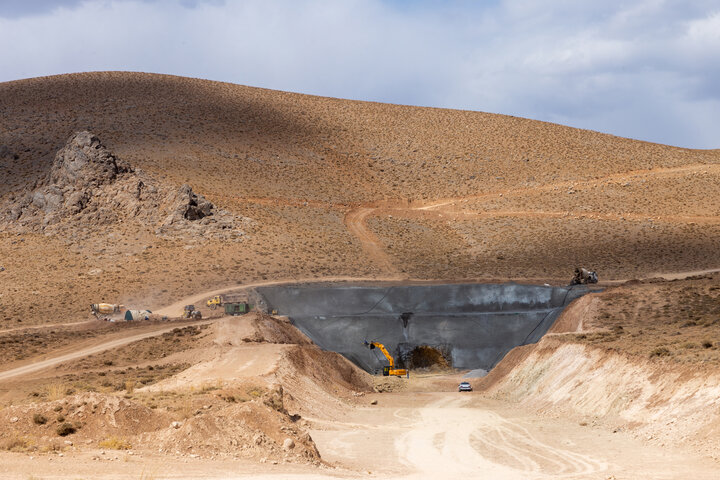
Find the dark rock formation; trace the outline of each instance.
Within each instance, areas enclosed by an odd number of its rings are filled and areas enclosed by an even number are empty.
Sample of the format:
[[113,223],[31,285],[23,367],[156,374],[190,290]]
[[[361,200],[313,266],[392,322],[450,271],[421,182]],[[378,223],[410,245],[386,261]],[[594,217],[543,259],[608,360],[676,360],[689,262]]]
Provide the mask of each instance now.
[[177,189],[157,184],[154,180],[115,156],[90,132],[84,131],[75,134],[56,155],[51,168],[46,177],[17,198],[11,198],[0,210],[0,226],[28,231],[60,232],[60,224],[74,228],[90,229],[133,221],[163,236],[217,236],[228,239],[236,239],[243,235],[238,227],[245,220],[217,208],[203,196],[195,193],[188,184]]

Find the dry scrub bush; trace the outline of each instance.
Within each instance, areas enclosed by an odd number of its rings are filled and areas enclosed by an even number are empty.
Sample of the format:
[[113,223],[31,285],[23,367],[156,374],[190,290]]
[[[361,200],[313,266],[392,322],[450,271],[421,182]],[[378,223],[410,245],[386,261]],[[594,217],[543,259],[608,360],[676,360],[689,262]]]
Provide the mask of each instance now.
[[72,434],[76,432],[76,427],[69,423],[66,422],[61,424],[57,427],[56,432],[59,436],[66,436]]
[[260,386],[253,386],[247,388],[246,392],[250,397],[259,398],[263,396],[265,392],[264,388]]
[[670,356],[671,354],[670,350],[668,348],[664,347],[657,347],[650,352],[649,357],[651,358],[655,357],[659,357]]
[[178,413],[181,419],[187,419],[193,416],[194,410],[192,403],[191,397],[185,397],[178,411]]
[[214,383],[210,381],[203,382],[199,389],[196,393],[198,394],[202,394],[216,390],[222,389],[223,385],[223,381],[221,379],[217,379]]
[[15,433],[2,444],[2,449],[5,450],[15,452],[23,452],[27,451],[33,447],[34,445],[33,441],[28,438]]
[[43,425],[47,423],[47,419],[44,415],[37,413],[33,415],[33,423],[37,424],[38,425]]
[[46,395],[48,400],[53,401],[58,400],[65,397],[67,394],[68,389],[67,385],[60,383],[54,383],[46,386]]
[[137,383],[133,380],[129,380],[125,382],[125,389],[127,394],[130,395],[134,392],[134,388],[136,384]]
[[127,439],[118,437],[112,436],[98,443],[98,446],[102,448],[117,450],[131,450],[132,446]]

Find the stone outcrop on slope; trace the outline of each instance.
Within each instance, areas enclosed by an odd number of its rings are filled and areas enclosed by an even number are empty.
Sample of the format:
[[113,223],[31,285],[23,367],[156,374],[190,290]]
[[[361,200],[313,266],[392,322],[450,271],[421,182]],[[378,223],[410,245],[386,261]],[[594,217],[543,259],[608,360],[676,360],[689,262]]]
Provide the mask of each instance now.
[[176,189],[159,184],[140,170],[121,160],[102,144],[98,137],[86,131],[75,134],[56,155],[52,166],[46,177],[20,196],[13,198],[0,210],[0,227],[25,231],[44,232],[50,234],[89,229],[106,228],[115,224],[131,222],[165,236],[207,236],[238,240],[244,234],[240,228],[246,220],[219,209],[201,195],[195,193],[188,184]]

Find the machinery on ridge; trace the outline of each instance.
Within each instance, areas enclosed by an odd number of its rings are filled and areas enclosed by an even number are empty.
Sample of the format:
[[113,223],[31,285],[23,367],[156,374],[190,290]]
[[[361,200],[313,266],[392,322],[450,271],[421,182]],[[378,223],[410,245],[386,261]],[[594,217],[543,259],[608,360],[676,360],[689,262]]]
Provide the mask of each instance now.
[[375,341],[367,342],[369,341],[364,341],[365,346],[372,350],[376,348],[380,350],[384,355],[388,361],[389,365],[383,367],[383,376],[399,376],[399,377],[408,375],[407,369],[399,369],[395,368],[395,363],[393,358],[387,350],[383,344]]
[[598,283],[598,276],[596,272],[588,270],[584,268],[576,268],[572,279],[570,285],[590,284],[594,284]]

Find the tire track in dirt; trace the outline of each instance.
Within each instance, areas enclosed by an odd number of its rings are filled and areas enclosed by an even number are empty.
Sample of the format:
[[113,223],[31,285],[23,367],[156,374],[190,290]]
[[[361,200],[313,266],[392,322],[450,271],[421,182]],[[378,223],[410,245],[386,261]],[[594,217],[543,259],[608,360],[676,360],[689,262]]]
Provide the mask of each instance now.
[[86,320],[73,322],[63,323],[58,323],[42,325],[35,325],[2,330],[0,330],[0,335],[10,333],[17,332],[21,332],[37,330],[50,329],[54,329],[60,327],[76,326],[97,323],[96,319],[91,320]]
[[0,381],[6,380],[20,376],[26,375],[55,366],[66,361],[74,360],[129,344],[137,341],[152,337],[161,335],[177,328],[181,328],[190,325],[203,325],[211,322],[205,322],[201,323],[195,322],[190,323],[185,322],[171,325],[164,325],[155,329],[138,334],[108,341],[65,354],[38,361],[31,358],[29,364],[14,368],[10,370],[0,372]]
[[680,167],[628,171],[590,180],[571,180],[524,188],[500,190],[476,195],[442,199],[419,204],[405,201],[387,202],[381,207],[368,205],[355,207],[346,212],[344,222],[349,232],[359,240],[368,256],[384,271],[397,275],[398,271],[376,235],[368,229],[365,223],[367,217],[377,215],[379,211],[391,212],[398,216],[412,216],[425,214],[435,216],[485,218],[512,217],[521,218],[551,218],[594,219],[612,221],[652,221],[674,223],[720,224],[720,216],[676,215],[647,215],[628,213],[576,212],[568,211],[535,211],[531,210],[474,212],[456,208],[448,209],[443,207],[457,207],[458,202],[514,196],[523,194],[550,191],[566,187],[579,188],[626,181],[651,176],[670,176],[698,172],[720,171],[720,164],[694,164]]
[[720,216],[674,215],[651,215],[627,213],[607,213],[587,211],[580,212],[564,211],[518,210],[501,210],[477,212],[478,211],[448,210],[441,207],[432,210],[387,208],[382,210],[398,216],[418,214],[432,218],[451,218],[464,217],[481,219],[502,218],[554,218],[587,219],[614,221],[620,221],[682,223],[711,224],[720,224]]
[[459,202],[466,201],[488,199],[503,196],[512,196],[536,192],[551,191],[557,189],[571,187],[576,188],[596,186],[608,183],[615,183],[624,182],[641,177],[654,176],[674,176],[678,174],[701,171],[703,173],[714,170],[720,172],[720,164],[695,164],[679,167],[664,168],[645,170],[636,170],[614,174],[590,180],[571,180],[546,184],[530,187],[499,190],[476,195],[441,199],[426,203],[412,208],[420,210],[429,210]]
[[349,232],[359,240],[364,250],[370,259],[383,271],[391,274],[397,279],[402,279],[388,254],[384,250],[379,240],[367,227],[365,223],[365,218],[376,210],[376,208],[370,207],[358,207],[348,211],[344,218],[344,222]]
[[469,400],[457,398],[450,400],[444,398],[420,410],[421,417],[411,430],[397,439],[396,446],[401,462],[423,474],[436,474],[441,478],[448,478],[452,475],[465,475],[483,471],[488,478],[509,479],[523,479],[549,475],[572,478],[601,473],[609,467],[606,463],[566,449],[554,447],[537,439],[525,427],[486,409],[469,408]]

